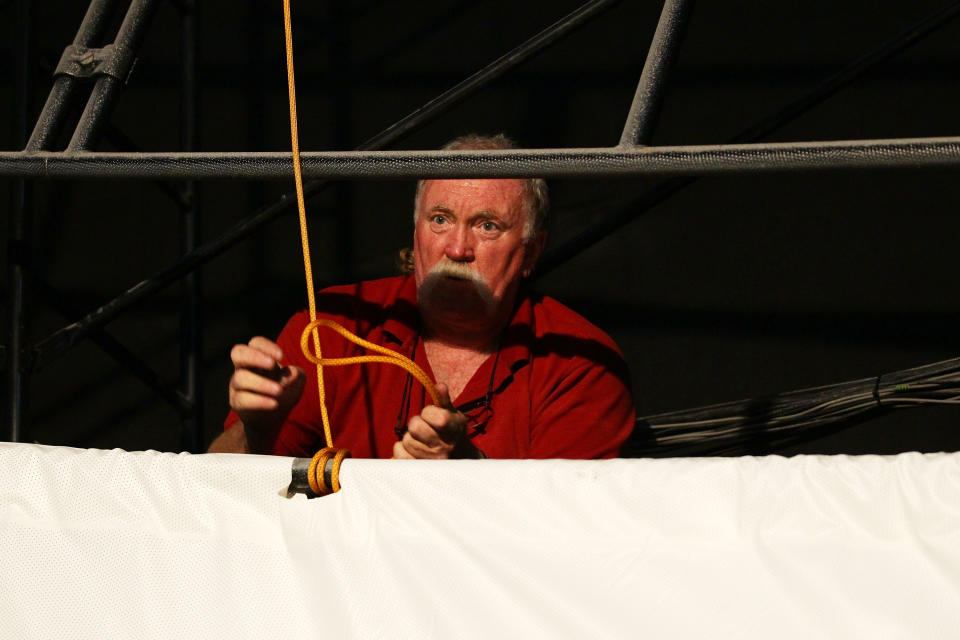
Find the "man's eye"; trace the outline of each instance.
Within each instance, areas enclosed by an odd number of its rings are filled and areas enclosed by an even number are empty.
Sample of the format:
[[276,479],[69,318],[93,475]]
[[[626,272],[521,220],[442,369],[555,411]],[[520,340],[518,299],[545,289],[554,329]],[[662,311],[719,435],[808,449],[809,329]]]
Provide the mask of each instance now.
[[490,221],[484,221],[481,226],[482,230],[490,232],[498,230],[498,226],[494,223]]
[[440,225],[442,225],[446,223],[446,219],[444,216],[440,215],[434,215],[431,219],[433,223]]

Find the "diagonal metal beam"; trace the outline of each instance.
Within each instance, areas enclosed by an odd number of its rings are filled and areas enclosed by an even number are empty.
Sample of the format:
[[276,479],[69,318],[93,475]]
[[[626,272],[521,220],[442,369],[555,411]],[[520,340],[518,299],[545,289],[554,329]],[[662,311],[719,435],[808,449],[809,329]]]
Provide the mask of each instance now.
[[[960,15],[960,1],[955,0],[915,23],[899,34],[859,58],[829,77],[807,94],[790,103],[734,136],[730,142],[734,144],[759,140],[796,119],[840,90],[869,72],[873,68],[918,42]],[[543,256],[534,274],[535,278],[541,277],[600,241],[696,181],[695,177],[669,179],[655,186],[624,206],[594,221],[589,228]]]
[[108,74],[99,75],[67,149],[73,151],[87,149],[96,143],[112,108],[114,100],[126,81],[135,59],[136,54],[145,35],[156,6],[156,0],[132,0],[113,44],[114,58],[113,67],[120,77]]
[[[26,151],[36,151],[48,148],[61,127],[65,117],[68,114],[78,79],[67,75],[59,75],[55,77],[53,85],[26,146]],[[73,41],[74,46],[91,47],[101,35],[111,15],[117,0],[91,0],[80,26]]]
[[666,77],[679,51],[680,45],[689,17],[692,12],[693,0],[666,0],[652,41],[620,140],[620,146],[627,147],[650,144],[653,130],[662,100]]
[[[89,334],[89,339],[104,352],[121,365],[183,415],[192,411],[193,403],[189,397],[163,382],[161,376],[121,343],[103,329],[97,329]],[[45,282],[35,279],[34,286],[39,294],[45,299],[46,303],[66,319],[79,316],[76,309],[58,292]]]
[[359,150],[381,149],[391,144],[425,123],[426,119],[438,115],[505,73],[561,39],[593,18],[620,2],[620,0],[594,0],[583,5],[471,76],[360,145]]

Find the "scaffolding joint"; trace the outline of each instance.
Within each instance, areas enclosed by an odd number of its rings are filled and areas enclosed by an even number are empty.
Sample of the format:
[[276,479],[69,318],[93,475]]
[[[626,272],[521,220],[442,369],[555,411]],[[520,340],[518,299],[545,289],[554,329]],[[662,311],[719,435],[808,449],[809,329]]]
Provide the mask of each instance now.
[[99,76],[111,76],[125,85],[131,74],[136,60],[129,56],[116,55],[116,45],[110,44],[100,48],[89,48],[82,45],[72,44],[65,48],[60,60],[54,73],[54,77],[64,75],[79,79],[87,79]]

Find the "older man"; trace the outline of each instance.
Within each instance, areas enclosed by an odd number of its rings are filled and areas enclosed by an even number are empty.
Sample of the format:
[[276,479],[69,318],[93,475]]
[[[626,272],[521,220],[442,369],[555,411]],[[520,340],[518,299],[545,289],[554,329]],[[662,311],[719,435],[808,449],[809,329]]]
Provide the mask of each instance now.
[[[409,356],[437,382],[441,406],[429,405],[427,395],[406,371],[389,365],[369,364],[324,369],[325,390],[335,443],[358,457],[437,458],[594,458],[615,456],[635,424],[628,372],[618,348],[606,334],[557,301],[526,291],[522,281],[529,276],[545,244],[546,188],[542,180],[499,179],[423,180],[417,186],[411,275],[330,288],[317,293],[318,316],[335,320],[364,338]],[[309,456],[324,444],[315,368],[301,354],[298,340],[309,319],[304,311],[290,319],[276,343],[260,336],[231,350],[235,370],[229,385],[231,412],[224,432],[212,443],[210,450]],[[513,149],[513,143],[503,136],[484,137],[473,135],[454,140],[445,149]],[[330,331],[320,330],[324,357],[360,356],[363,350]]]

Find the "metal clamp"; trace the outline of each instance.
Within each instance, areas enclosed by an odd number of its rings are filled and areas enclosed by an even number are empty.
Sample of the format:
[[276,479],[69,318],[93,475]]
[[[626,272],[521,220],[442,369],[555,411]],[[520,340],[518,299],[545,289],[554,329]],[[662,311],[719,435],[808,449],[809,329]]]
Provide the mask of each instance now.
[[102,48],[88,48],[81,45],[72,44],[65,48],[53,76],[65,75],[77,78],[88,78],[100,75],[108,75],[125,84],[131,72],[135,60],[128,63],[123,56],[117,56],[114,43],[107,45]]
[[[292,462],[291,477],[291,482],[288,487],[286,496],[289,498],[298,493],[304,494],[309,498],[319,497],[310,486],[308,478],[308,472],[312,459],[310,458],[294,458]],[[332,457],[326,460],[324,467],[324,476],[328,486],[330,486],[332,477],[333,461]]]

